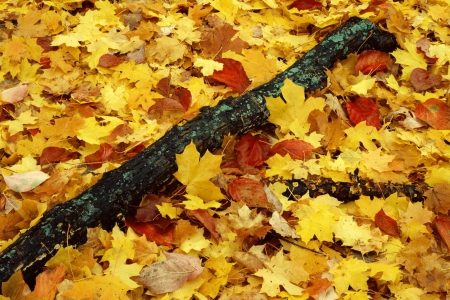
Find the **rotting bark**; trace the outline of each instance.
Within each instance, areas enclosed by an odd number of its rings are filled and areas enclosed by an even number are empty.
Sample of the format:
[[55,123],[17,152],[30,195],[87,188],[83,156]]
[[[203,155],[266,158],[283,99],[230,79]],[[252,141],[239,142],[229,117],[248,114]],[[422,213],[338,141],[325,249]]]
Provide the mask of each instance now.
[[76,246],[86,242],[86,228],[100,226],[108,230],[135,206],[146,193],[158,191],[171,177],[176,170],[175,154],[181,153],[187,145],[193,140],[200,152],[211,151],[221,146],[223,136],[227,134],[244,133],[265,124],[269,115],[264,96],[276,97],[280,95],[280,88],[286,78],[304,87],[307,93],[321,88],[326,78],[325,69],[331,69],[338,59],[344,59],[348,54],[368,49],[376,49],[387,52],[394,50],[397,45],[394,36],[380,29],[369,21],[356,18],[351,18],[285,71],[277,76],[271,81],[237,98],[230,97],[222,101],[216,106],[203,108],[197,117],[183,125],[173,127],[159,140],[117,169],[106,173],[98,183],[70,201],[58,205],[43,215],[40,222],[28,230],[0,254],[0,282],[7,281],[14,272],[21,269],[27,282],[32,284],[37,274],[41,272],[47,260],[53,256],[59,248],[65,246],[67,238],[70,245]]

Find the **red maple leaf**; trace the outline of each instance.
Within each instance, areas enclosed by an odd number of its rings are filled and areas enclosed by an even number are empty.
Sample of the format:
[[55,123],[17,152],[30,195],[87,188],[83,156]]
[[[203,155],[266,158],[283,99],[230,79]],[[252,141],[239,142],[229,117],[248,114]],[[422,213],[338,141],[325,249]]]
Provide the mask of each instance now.
[[365,121],[368,126],[373,126],[379,129],[381,125],[380,118],[380,113],[376,105],[373,101],[369,99],[364,97],[360,97],[353,102],[347,102],[346,106],[350,120],[354,125],[359,123]]
[[213,74],[207,77],[215,80],[225,84],[234,90],[241,94],[244,93],[250,84],[250,82],[242,65],[240,62],[233,59],[227,58],[221,58],[215,60],[223,64],[223,69],[219,71],[215,70]]
[[434,128],[440,130],[450,130],[450,107],[446,103],[441,100],[435,98],[431,98],[422,103],[418,105],[414,112],[416,117],[424,121]]

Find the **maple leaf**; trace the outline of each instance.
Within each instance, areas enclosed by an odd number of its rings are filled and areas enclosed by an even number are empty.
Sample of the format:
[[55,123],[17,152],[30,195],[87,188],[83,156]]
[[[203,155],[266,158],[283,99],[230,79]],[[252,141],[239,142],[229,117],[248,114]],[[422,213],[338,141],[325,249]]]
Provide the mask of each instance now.
[[289,79],[286,79],[282,88],[280,89],[283,96],[283,100],[281,97],[276,98],[266,97],[267,107],[270,111],[269,122],[280,126],[281,132],[286,133],[292,131],[298,138],[303,138],[306,132],[308,132],[310,125],[307,121],[310,113],[316,109],[322,111],[325,106],[325,100],[322,98],[312,98],[305,102],[304,88],[302,86],[296,85]]
[[67,270],[65,266],[61,264],[47,270],[40,274],[36,278],[36,284],[35,289],[32,293],[39,299],[50,299],[48,300],[54,299],[57,291],[57,286],[64,278]]
[[260,277],[264,279],[261,290],[261,293],[265,293],[271,297],[276,297],[280,291],[280,286],[282,286],[291,296],[300,295],[303,293],[303,289],[294,283],[298,282],[296,275],[298,268],[296,262],[288,261],[285,257],[281,249],[276,255],[271,258],[270,262],[265,263],[265,268],[257,271],[254,275]]
[[368,271],[369,267],[365,262],[352,257],[342,260],[331,268],[329,272],[333,275],[333,284],[336,288],[336,292],[340,295],[348,291],[350,285],[355,291],[363,290],[361,291],[367,291],[368,287],[367,282],[368,278],[365,274],[366,271]]
[[228,185],[228,189],[231,196],[235,201],[243,201],[247,206],[252,207],[259,207],[269,209],[274,209],[274,205],[268,201],[266,193],[263,184],[250,178],[245,178],[241,177],[236,179]]
[[237,32],[237,31],[233,29],[233,26],[227,23],[222,23],[222,24],[209,31],[205,31],[202,35],[200,45],[202,48],[202,55],[207,58],[220,57],[222,53],[230,50],[235,52],[240,53],[243,48],[247,47],[247,43],[238,37],[234,39],[233,38]]
[[450,184],[446,182],[444,183],[438,183],[434,185],[432,190],[425,191],[426,200],[424,202],[424,206],[428,208],[433,212],[438,213],[447,214],[450,209]]
[[104,162],[107,162],[113,153],[114,151],[111,145],[107,143],[104,143],[100,145],[100,149],[93,153],[85,157],[85,162],[91,167],[95,169],[100,168]]
[[197,150],[195,145],[192,141],[184,150],[182,154],[177,154],[176,159],[178,167],[178,171],[174,173],[175,178],[185,185],[187,193],[201,198],[207,201],[212,201],[222,199],[223,196],[219,188],[210,181],[211,178],[221,173],[220,165],[221,161],[221,155],[212,155],[208,150],[201,159],[200,154]]
[[241,94],[245,92],[250,84],[250,82],[244,69],[240,62],[229,58],[221,58],[215,60],[224,65],[220,71],[215,69],[212,75],[208,76],[208,78],[224,83],[231,88]]
[[411,40],[406,40],[404,44],[405,50],[398,49],[392,52],[392,54],[395,58],[397,63],[401,64],[403,66],[403,70],[401,78],[403,80],[409,80],[411,72],[416,68],[426,69],[427,65],[422,53],[418,53],[415,44],[410,41]]
[[145,287],[149,289],[152,294],[162,294],[178,290],[186,281],[195,279],[197,277],[203,272],[203,267],[198,259],[184,254],[172,253],[164,252],[167,260],[154,263],[150,266],[143,268],[140,274],[137,278],[137,281]]

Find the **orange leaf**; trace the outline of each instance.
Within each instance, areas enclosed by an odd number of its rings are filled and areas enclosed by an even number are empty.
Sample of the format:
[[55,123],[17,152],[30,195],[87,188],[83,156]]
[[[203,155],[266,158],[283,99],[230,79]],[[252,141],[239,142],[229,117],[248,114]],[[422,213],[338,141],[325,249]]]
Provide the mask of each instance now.
[[263,137],[255,136],[249,133],[249,134],[244,135],[236,145],[235,150],[237,156],[237,160],[239,164],[246,164],[254,167],[262,164],[268,157],[270,146],[267,139]]
[[45,299],[51,300],[54,299],[57,291],[57,285],[62,282],[65,276],[66,271],[66,267],[62,264],[60,264],[53,268],[47,270],[37,276],[36,281],[36,286],[34,292],[37,296],[36,298],[44,300]]
[[375,127],[379,129],[381,125],[380,120],[380,113],[375,103],[369,99],[364,97],[360,97],[353,102],[347,102],[346,106],[349,116],[351,122],[355,125],[361,122],[366,121],[366,125]]
[[440,130],[450,130],[450,107],[446,103],[441,100],[435,98],[427,99],[424,103],[419,104],[415,110],[416,117],[424,121],[434,128]]
[[450,249],[450,222],[448,219],[444,218],[437,218],[432,222],[434,222],[440,235],[449,249]]
[[358,57],[355,64],[355,74],[357,75],[361,72],[366,75],[374,72],[383,70],[387,68],[389,61],[389,54],[376,50],[364,50]]
[[300,11],[301,10],[311,10],[317,8],[321,8],[323,5],[319,2],[312,0],[297,0],[288,6],[288,9],[296,8]]
[[400,231],[398,226],[397,221],[390,217],[385,213],[383,209],[379,209],[381,210],[375,215],[375,222],[376,226],[380,228],[383,232],[391,236],[396,237],[400,237]]
[[424,69],[418,68],[416,68],[411,72],[410,77],[410,81],[416,91],[424,91],[431,88],[432,87],[437,85],[440,84],[441,80],[442,80],[442,76],[438,74],[434,74]]
[[114,55],[110,54],[105,54],[100,57],[98,66],[108,68],[110,68],[121,64],[124,60]]
[[114,152],[112,146],[106,143],[104,143],[100,145],[100,149],[94,153],[89,155],[85,157],[85,162],[91,167],[95,169],[100,168],[104,162],[108,161],[110,157],[113,153]]
[[237,201],[242,201],[246,203],[250,207],[258,207],[271,209],[275,208],[273,204],[269,202],[262,183],[249,178],[238,178],[231,182],[228,186],[229,192],[232,198]]
[[80,154],[76,152],[71,152],[63,148],[57,147],[46,147],[42,152],[41,157],[40,155],[39,163],[41,166],[45,165],[49,163],[62,162],[77,158],[81,155]]
[[220,70],[215,70],[213,74],[207,77],[225,84],[234,90],[241,94],[244,93],[250,84],[250,82],[242,65],[241,62],[228,58],[215,59],[216,61],[223,64],[223,69],[219,71]]
[[273,146],[272,147],[269,152],[269,156],[272,156],[278,153],[280,155],[284,157],[287,154],[289,154],[291,158],[295,160],[297,159],[304,160],[306,156],[310,155],[314,147],[310,144],[301,140],[293,139],[288,139],[290,140],[285,140],[278,143]]

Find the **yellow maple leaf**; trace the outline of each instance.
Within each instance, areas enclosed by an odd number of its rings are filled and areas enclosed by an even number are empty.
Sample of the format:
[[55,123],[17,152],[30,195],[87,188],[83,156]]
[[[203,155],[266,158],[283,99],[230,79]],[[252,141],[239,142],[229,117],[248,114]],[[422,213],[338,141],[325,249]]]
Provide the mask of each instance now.
[[360,227],[353,218],[352,216],[345,215],[347,216],[341,216],[339,220],[334,227],[334,231],[335,237],[343,241],[343,245],[348,246],[356,246],[360,244],[367,245],[371,237],[370,224],[362,224]]
[[347,136],[344,142],[340,147],[341,151],[347,149],[355,151],[359,148],[361,142],[367,150],[372,150],[372,151],[377,149],[377,145],[372,140],[382,140],[382,136],[376,128],[372,126],[367,126],[365,121],[358,123],[355,127],[351,127],[343,131],[347,134]]
[[254,275],[261,277],[264,279],[261,290],[261,293],[266,293],[268,296],[273,297],[277,296],[280,291],[280,285],[291,295],[300,295],[304,292],[302,288],[293,283],[298,282],[298,277],[296,276],[298,269],[297,262],[289,261],[286,259],[283,253],[283,250],[280,250],[276,255],[271,258],[270,262],[265,263],[265,268],[257,271]]
[[207,151],[201,159],[200,154],[197,150],[195,145],[192,141],[184,150],[182,154],[176,154],[176,160],[178,167],[178,171],[174,173],[175,178],[185,185],[187,193],[191,195],[197,196],[206,201],[212,201],[222,199],[223,196],[219,188],[210,181],[211,178],[221,173],[220,165],[222,160],[222,155],[214,155]]
[[377,279],[379,279],[390,282],[390,283],[397,284],[400,280],[402,277],[402,272],[399,267],[400,266],[390,264],[380,263],[369,263],[370,273],[369,275],[372,277],[376,276],[379,272],[383,274],[381,276],[377,276]]
[[401,80],[409,80],[412,70],[416,68],[427,69],[427,64],[424,58],[423,53],[418,52],[415,43],[407,39],[404,44],[406,50],[397,49],[391,53],[396,58],[396,62],[402,65],[403,67],[402,75]]
[[215,274],[206,283],[202,285],[199,291],[205,296],[209,296],[213,299],[217,297],[221,288],[227,284],[228,280],[228,276],[232,268],[235,263],[231,263],[227,262],[227,261],[223,255],[219,256],[210,258],[205,262],[205,267],[211,270]]
[[213,74],[215,70],[219,71],[223,69],[223,63],[218,62],[211,59],[205,59],[198,57],[197,57],[194,62],[194,66],[198,68],[201,68],[201,71],[204,76],[209,76]]
[[333,266],[333,268],[329,271],[333,276],[333,283],[335,287],[336,291],[339,295],[348,291],[350,285],[355,291],[367,291],[368,287],[367,282],[368,278],[365,274],[369,267],[364,261],[352,257],[340,261],[340,262]]
[[316,109],[322,111],[325,106],[325,100],[322,98],[312,98],[305,102],[305,95],[303,87],[295,84],[289,79],[286,79],[282,88],[281,87],[281,92],[285,101],[280,97],[276,98],[266,97],[267,107],[270,111],[269,122],[280,126],[283,133],[288,133],[290,130],[300,138],[304,138],[305,130],[300,127],[305,126],[309,129],[309,124],[307,121],[310,112]]
[[131,289],[139,287],[139,285],[129,277],[138,276],[143,266],[135,263],[131,264],[126,263],[128,259],[133,259],[135,253],[133,240],[127,236],[121,231],[117,225],[113,229],[112,237],[114,238],[111,242],[112,248],[108,249],[103,256],[101,261],[109,261],[109,267],[103,272],[106,274],[111,274],[112,276],[116,276],[120,278],[122,283],[126,285]]
[[301,236],[303,242],[308,243],[315,235],[319,241],[333,241],[333,234],[335,225],[340,217],[336,209],[327,204],[319,203],[315,201],[310,201],[309,206],[305,205],[301,205],[300,209],[295,211],[294,214],[300,220],[296,226],[297,234]]
[[123,120],[116,117],[108,116],[102,116],[103,121],[99,122],[97,121],[96,117],[90,117],[85,119],[85,127],[79,130],[77,136],[78,138],[87,142],[93,145],[100,145],[102,141],[101,139],[106,137],[110,135],[113,130],[119,125],[124,123]]

